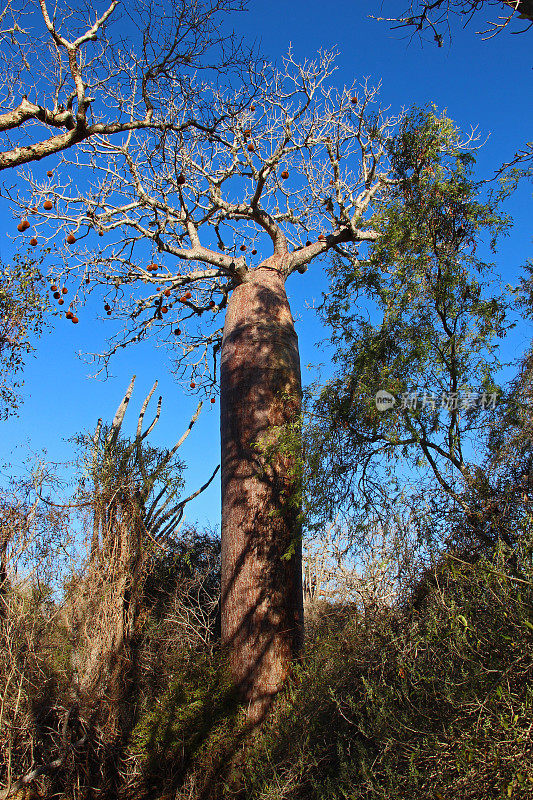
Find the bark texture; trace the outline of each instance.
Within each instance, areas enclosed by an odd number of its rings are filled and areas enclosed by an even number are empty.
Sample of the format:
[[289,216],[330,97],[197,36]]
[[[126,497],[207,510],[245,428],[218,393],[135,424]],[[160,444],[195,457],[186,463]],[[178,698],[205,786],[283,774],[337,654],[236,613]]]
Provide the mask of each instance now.
[[[248,716],[253,721],[260,721],[288,676],[292,662],[303,642],[303,617],[300,532],[297,505],[291,499],[298,490],[292,468],[292,456],[276,451],[275,442],[281,428],[299,413],[301,404],[301,383],[298,341],[281,274],[273,258],[248,273],[245,281],[234,290],[229,305],[224,328],[221,361],[222,524],[222,638],[228,649],[230,670],[248,704]],[[274,445],[268,458],[262,453],[265,444]],[[290,550],[294,550],[290,558],[282,558]]]

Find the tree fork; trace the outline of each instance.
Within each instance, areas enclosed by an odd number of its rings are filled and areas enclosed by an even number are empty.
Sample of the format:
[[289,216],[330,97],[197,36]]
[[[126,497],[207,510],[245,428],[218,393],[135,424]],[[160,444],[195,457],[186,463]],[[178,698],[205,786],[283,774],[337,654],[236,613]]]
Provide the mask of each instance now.
[[298,341],[284,285],[284,276],[278,267],[279,257],[275,256],[247,273],[245,281],[235,289],[229,303],[224,329],[221,358],[222,538],[222,641],[228,648],[230,672],[248,706],[249,720],[259,722],[288,676],[292,663],[303,643],[303,611],[301,561],[301,527],[295,495],[299,490],[293,468],[295,457],[278,451],[272,458],[263,458],[261,451],[265,445],[270,448],[282,427],[296,418],[301,409],[301,381]]

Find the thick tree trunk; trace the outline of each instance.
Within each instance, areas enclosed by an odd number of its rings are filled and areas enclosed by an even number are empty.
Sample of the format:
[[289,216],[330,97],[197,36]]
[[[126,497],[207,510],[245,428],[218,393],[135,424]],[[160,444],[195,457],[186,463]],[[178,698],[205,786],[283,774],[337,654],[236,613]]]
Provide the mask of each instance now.
[[[285,290],[283,276],[269,265],[273,259],[247,274],[248,280],[235,289],[229,304],[224,330],[221,361],[222,518],[222,639],[228,650],[230,670],[248,704],[248,716],[253,721],[260,720],[287,677],[291,664],[303,642],[303,617],[300,533],[297,495],[299,489],[293,470],[294,456],[276,450],[275,443],[281,429],[299,413],[301,402],[301,381],[297,337]],[[265,457],[264,446],[269,446],[269,455]]]

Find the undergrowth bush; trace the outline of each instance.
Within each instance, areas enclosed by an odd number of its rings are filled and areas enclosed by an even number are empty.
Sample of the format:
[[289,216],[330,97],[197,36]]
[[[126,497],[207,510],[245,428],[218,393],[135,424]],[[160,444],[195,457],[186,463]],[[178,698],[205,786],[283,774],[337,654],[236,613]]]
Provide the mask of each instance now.
[[[503,553],[473,564],[448,554],[433,574],[428,575],[402,607],[360,614],[353,605],[323,605],[313,619],[307,648],[286,689],[261,727],[252,730],[226,671],[224,653],[218,646],[177,636],[167,640],[173,605],[151,620],[156,629],[144,624],[138,650],[139,671],[135,726],[116,757],[117,796],[126,800],[423,800],[524,800],[533,796],[532,722],[533,716],[533,571],[529,550],[507,563]],[[58,614],[48,614],[40,599],[11,592],[10,610],[2,616],[3,692],[2,730],[11,742],[0,770],[4,785],[36,764],[50,761],[63,751],[61,731],[69,701],[69,638]],[[103,752],[100,741],[74,748],[60,768],[39,782],[43,797],[113,797],[90,790]],[[73,715],[69,712],[69,742],[80,735]]]
[[155,797],[174,797],[179,788],[193,783],[197,786],[204,785],[211,774],[215,786],[217,781],[214,774],[218,766],[215,754],[227,763],[228,752],[242,737],[239,731],[243,729],[243,716],[235,690],[228,677],[223,657],[217,652],[189,652],[174,663],[174,674],[169,677],[168,687],[157,699],[153,707],[144,712],[133,732],[128,753],[128,761],[135,766],[124,796]]
[[246,753],[240,786],[219,796],[287,799],[414,800],[525,798],[533,797],[533,764],[531,739],[533,694],[533,587],[529,575],[519,577],[507,574],[502,557],[472,565],[449,557],[441,567],[422,602],[357,622],[351,612],[329,623],[309,647],[290,688]]
[[0,785],[10,788],[17,778],[35,767],[36,761],[43,762],[55,758],[60,747],[60,731],[71,677],[68,664],[70,645],[68,638],[47,605],[47,590],[22,582],[17,586],[0,586]]

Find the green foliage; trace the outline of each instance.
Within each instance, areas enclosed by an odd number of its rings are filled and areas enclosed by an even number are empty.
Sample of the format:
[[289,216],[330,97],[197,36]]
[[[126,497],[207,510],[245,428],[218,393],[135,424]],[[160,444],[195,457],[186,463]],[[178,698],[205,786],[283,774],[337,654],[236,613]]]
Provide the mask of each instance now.
[[296,533],[282,557],[286,560],[292,558],[301,544],[301,533],[302,525],[309,517],[307,511],[308,499],[305,491],[306,455],[302,448],[302,435],[303,417],[300,407],[300,403],[291,392],[281,392],[278,397],[278,402],[289,414],[287,421],[280,425],[270,426],[267,434],[254,443],[254,448],[258,455],[256,468],[263,479],[271,483],[279,500],[269,511],[270,518],[288,517],[292,520],[291,527]]
[[524,316],[530,319],[533,318],[533,260],[529,258],[524,267],[524,272],[519,285],[515,291],[516,295],[516,305]]
[[144,587],[144,603],[149,606],[152,618],[160,618],[164,613],[168,599],[180,584],[197,576],[202,576],[202,588],[197,598],[200,602],[203,597],[207,600],[220,592],[220,537],[212,530],[200,531],[194,526],[189,525],[180,531],[179,537],[165,543],[165,549],[153,548],[147,565],[147,575]]
[[101,491],[110,496],[118,492],[133,492],[135,487],[142,488],[141,500],[145,502],[154,488],[154,482],[147,480],[146,475],[156,474],[158,483],[173,487],[173,495],[178,495],[184,484],[182,473],[185,467],[182,461],[175,455],[168,461],[168,451],[153,447],[145,442],[139,444],[136,439],[123,436],[112,438],[112,426],[102,425],[96,442],[91,434],[77,437],[77,441],[85,451],[86,469],[87,476],[100,487]]
[[477,799],[532,796],[533,772],[529,733],[533,701],[531,670],[533,651],[533,582],[518,581],[508,574],[502,558],[473,565],[449,558],[403,612],[389,612],[357,623],[348,613],[328,631],[326,627],[308,651],[290,690],[247,755],[242,796],[248,799],[270,797],[313,800],[389,798],[420,800],[457,797]]
[[234,741],[239,727],[242,723],[236,692],[227,675],[224,660],[218,652],[212,655],[197,653],[184,655],[176,660],[168,688],[158,697],[154,708],[147,709],[140,719],[132,734],[128,757],[135,760],[137,773],[140,777],[137,789],[154,796],[154,792],[172,791],[173,797],[177,787],[185,781],[187,772],[193,766],[205,777],[205,772],[212,770],[216,752],[222,752],[226,745]]
[[[476,254],[485,236],[491,249],[510,223],[490,198],[482,199],[482,185],[473,179],[474,156],[462,143],[460,133],[445,115],[437,116],[433,109],[414,110],[406,116],[397,135],[386,143],[391,165],[391,187],[378,204],[371,224],[381,232],[365,259],[349,264],[335,256],[330,271],[331,287],[321,309],[326,323],[330,327],[337,373],[320,392],[312,412],[314,446],[321,468],[317,482],[330,492],[330,508],[340,505],[357,478],[367,496],[389,479],[384,471],[380,480],[376,467],[401,461],[416,473],[428,473],[457,501],[465,483],[474,480],[464,453],[468,443],[481,436],[489,424],[494,396],[501,392],[495,380],[499,369],[498,344],[513,324],[508,318],[508,300],[488,279],[492,266]],[[375,396],[382,389],[392,394],[397,403],[386,411],[377,407]]]
[[0,291],[0,420],[16,412],[21,399],[17,391],[21,385],[19,374],[23,369],[26,356],[34,350],[32,339],[39,336],[45,324],[44,316],[48,306],[47,297],[43,291],[44,280],[40,270],[40,263],[16,255],[12,266],[1,265]]

